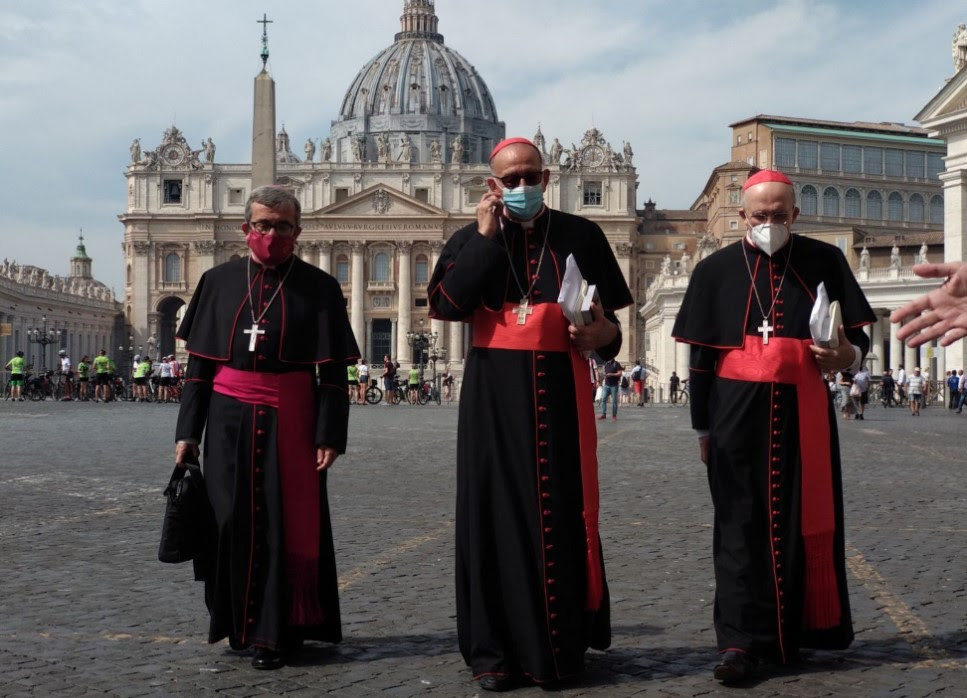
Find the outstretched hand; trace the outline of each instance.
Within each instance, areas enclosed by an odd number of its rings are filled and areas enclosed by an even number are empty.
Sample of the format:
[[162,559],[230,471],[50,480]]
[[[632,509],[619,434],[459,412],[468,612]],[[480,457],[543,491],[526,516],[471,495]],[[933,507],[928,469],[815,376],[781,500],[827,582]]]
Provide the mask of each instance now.
[[940,346],[947,346],[967,335],[967,264],[957,262],[940,264],[920,264],[913,267],[915,273],[922,278],[935,278],[946,277],[946,281],[938,288],[891,312],[890,321],[896,323],[911,319],[897,331],[897,338],[914,348],[941,336]]

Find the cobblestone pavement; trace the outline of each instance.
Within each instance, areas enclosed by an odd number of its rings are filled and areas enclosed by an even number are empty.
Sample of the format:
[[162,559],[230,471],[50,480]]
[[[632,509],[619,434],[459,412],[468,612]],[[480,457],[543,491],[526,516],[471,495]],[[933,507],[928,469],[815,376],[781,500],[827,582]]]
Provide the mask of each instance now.
[[[175,405],[0,403],[0,695],[223,695],[468,696],[480,694],[457,652],[452,584],[454,472],[456,407],[370,406],[352,408],[351,452],[337,462],[329,480],[346,640],[339,646],[311,645],[297,662],[276,672],[258,672],[225,645],[208,646],[201,586],[191,580],[190,565],[161,565],[156,558],[163,488],[170,473]],[[967,546],[964,418],[933,406],[916,419],[903,409],[871,409],[865,422],[840,421],[844,455],[850,584],[857,639],[848,652],[808,652],[803,667],[767,672],[744,696],[967,696],[967,596],[962,552]],[[589,652],[587,675],[557,691],[563,696],[700,696],[736,694],[713,681],[711,505],[686,410],[665,406],[623,407],[616,422],[599,422],[602,495],[602,536],[612,595],[613,647],[605,653]],[[516,695],[543,696],[543,689],[525,688]]]

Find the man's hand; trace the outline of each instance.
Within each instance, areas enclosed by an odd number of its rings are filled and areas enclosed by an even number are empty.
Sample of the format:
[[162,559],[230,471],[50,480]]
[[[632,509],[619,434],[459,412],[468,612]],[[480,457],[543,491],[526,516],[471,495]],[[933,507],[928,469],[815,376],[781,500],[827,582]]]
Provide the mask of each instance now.
[[618,327],[604,316],[603,310],[595,303],[591,303],[592,323],[582,326],[569,325],[569,332],[572,345],[579,351],[590,351],[609,344],[614,340],[618,333]]
[[331,466],[339,455],[336,450],[328,447],[319,447],[317,450],[317,471],[325,471]]
[[938,288],[914,300],[891,313],[890,319],[893,324],[910,318],[914,318],[898,330],[897,337],[911,347],[916,347],[941,336],[940,346],[947,346],[967,335],[967,263],[947,263],[943,264],[918,264],[912,268],[918,276],[925,278],[946,277],[946,281]]
[[488,239],[493,239],[497,232],[498,228],[498,217],[502,214],[503,208],[502,200],[500,195],[489,190],[481,199],[476,208],[476,213],[478,228],[478,232]]
[[182,468],[186,468],[186,462],[192,462],[197,463],[199,458],[200,450],[197,444],[182,442],[176,443],[175,460],[176,467]]
[[839,371],[852,365],[856,358],[854,348],[845,335],[844,325],[840,325],[838,329],[839,346],[835,348],[824,348],[813,345],[809,347],[822,371]]
[[709,450],[709,441],[710,437],[707,435],[699,437],[700,457],[701,461],[708,466]]

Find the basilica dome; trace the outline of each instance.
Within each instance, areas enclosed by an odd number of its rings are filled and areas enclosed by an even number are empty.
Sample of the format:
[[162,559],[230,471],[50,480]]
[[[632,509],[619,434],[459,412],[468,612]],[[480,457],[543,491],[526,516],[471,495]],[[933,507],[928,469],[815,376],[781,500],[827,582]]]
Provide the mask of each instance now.
[[397,162],[409,155],[409,162],[451,161],[457,157],[466,162],[485,162],[493,145],[504,137],[504,123],[499,121],[490,91],[475,67],[456,51],[446,46],[440,33],[433,0],[405,0],[400,30],[393,43],[365,64],[353,80],[342,102],[339,119],[332,123],[331,134],[339,161]]

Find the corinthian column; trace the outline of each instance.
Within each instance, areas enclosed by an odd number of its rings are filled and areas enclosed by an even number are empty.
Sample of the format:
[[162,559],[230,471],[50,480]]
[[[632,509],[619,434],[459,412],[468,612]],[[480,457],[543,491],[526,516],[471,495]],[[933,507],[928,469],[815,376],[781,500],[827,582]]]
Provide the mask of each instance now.
[[318,244],[318,264],[319,268],[327,273],[331,273],[331,261],[332,243],[329,241],[320,241]]
[[365,283],[364,276],[364,259],[365,241],[353,241],[351,245],[352,252],[351,275],[351,312],[350,316],[352,329],[363,356],[369,355],[364,347],[365,341],[364,300],[364,287]]
[[[430,319],[431,332],[437,333],[439,345],[441,348],[446,346],[446,342],[445,325],[444,321],[437,319]],[[429,270],[431,277],[444,246],[444,241],[430,241],[431,251],[431,256],[429,266]],[[447,356],[449,359],[449,352]]]
[[411,331],[412,290],[411,267],[411,243],[407,241],[397,242],[399,266],[397,303],[398,311],[398,327],[396,353],[398,357],[407,357],[411,360],[406,333]]

